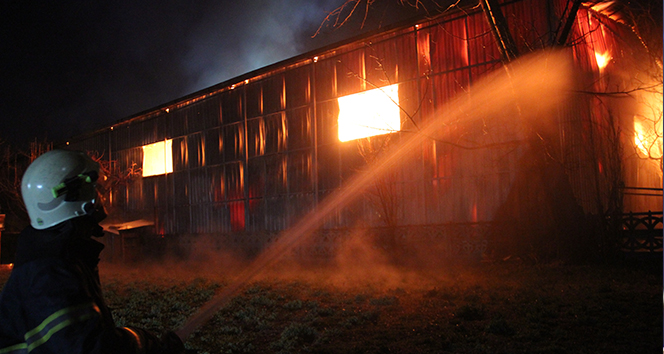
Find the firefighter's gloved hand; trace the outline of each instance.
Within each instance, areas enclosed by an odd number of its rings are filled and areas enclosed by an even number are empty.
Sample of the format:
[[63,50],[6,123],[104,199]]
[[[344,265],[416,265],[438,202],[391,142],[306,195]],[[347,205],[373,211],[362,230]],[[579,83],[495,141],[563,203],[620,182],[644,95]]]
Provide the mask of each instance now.
[[162,354],[181,354],[185,353],[185,348],[183,343],[181,339],[172,331],[168,331],[163,334],[161,338],[162,346]]

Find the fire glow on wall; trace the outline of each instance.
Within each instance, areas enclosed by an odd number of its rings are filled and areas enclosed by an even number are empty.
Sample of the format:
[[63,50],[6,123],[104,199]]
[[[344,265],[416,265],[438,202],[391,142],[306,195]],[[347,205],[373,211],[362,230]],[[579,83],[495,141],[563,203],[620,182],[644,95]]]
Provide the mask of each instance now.
[[388,86],[366,91],[338,98],[339,111],[338,120],[338,126],[339,140],[342,142],[400,131],[400,116],[398,84]]
[[162,141],[144,146],[142,147],[143,153],[143,159],[142,176],[145,177],[165,174],[173,172],[172,145],[172,139]]

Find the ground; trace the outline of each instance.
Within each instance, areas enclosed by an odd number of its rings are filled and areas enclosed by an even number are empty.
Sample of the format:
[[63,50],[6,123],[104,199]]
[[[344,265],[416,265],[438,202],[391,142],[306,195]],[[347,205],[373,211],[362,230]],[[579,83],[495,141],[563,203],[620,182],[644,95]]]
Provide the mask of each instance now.
[[[467,265],[435,270],[384,269],[370,277],[329,269],[306,268],[285,276],[283,272],[268,274],[249,284],[198,331],[191,335],[186,344],[191,352],[204,353],[631,353],[656,352],[662,344],[661,265],[625,264],[607,266],[550,264],[530,265],[513,262]],[[118,325],[135,325],[158,332],[182,326],[194,310],[234,281],[231,275],[219,275],[210,269],[190,268],[181,264],[169,263],[159,267],[136,265],[130,268],[101,264],[101,273],[105,293]],[[0,267],[0,284],[4,284],[11,270]]]

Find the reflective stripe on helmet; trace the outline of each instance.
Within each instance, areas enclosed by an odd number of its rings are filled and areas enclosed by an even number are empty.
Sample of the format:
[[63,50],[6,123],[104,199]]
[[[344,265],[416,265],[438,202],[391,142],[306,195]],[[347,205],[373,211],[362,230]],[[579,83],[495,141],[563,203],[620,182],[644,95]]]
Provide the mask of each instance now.
[[[98,171],[88,171],[88,172],[72,177],[64,181],[51,189],[54,198],[59,198],[59,197],[68,193],[74,192],[84,184],[88,184],[95,183],[98,179]],[[75,196],[74,198],[69,198],[72,200],[76,200]]]

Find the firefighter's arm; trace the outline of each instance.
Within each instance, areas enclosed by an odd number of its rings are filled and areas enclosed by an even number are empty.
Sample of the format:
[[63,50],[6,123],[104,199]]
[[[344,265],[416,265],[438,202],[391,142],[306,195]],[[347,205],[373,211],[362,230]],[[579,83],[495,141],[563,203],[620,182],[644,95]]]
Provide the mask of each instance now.
[[116,328],[110,318],[105,318],[102,310],[91,300],[82,287],[79,279],[67,268],[51,264],[34,272],[35,276],[24,286],[26,307],[28,314],[29,330],[26,335],[25,347],[31,354],[54,353],[66,353],[70,354],[85,353],[130,354],[178,354],[184,352],[183,342],[174,334],[165,334],[161,339],[145,330],[136,328]]
[[25,341],[25,347],[29,353],[35,354],[48,353],[93,353],[99,349],[98,337],[103,327],[101,309],[82,290],[78,278],[59,263],[60,262],[34,262],[23,266],[34,268],[26,273],[33,275],[24,279],[21,285],[25,316],[24,321],[26,326]]

